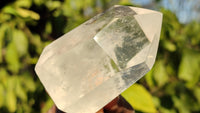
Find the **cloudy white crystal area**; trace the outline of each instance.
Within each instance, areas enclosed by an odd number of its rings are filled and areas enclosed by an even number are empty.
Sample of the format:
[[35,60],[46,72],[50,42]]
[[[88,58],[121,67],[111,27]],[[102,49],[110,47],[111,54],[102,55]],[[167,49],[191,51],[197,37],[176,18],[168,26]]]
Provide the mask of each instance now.
[[98,15],[56,40],[44,49],[39,59],[35,69],[37,74],[45,88],[59,109],[68,113],[94,113],[100,109],[143,76],[152,68],[156,57],[160,34],[162,21],[162,14],[158,12],[150,10],[139,8],[124,6],[114,6],[104,13]]

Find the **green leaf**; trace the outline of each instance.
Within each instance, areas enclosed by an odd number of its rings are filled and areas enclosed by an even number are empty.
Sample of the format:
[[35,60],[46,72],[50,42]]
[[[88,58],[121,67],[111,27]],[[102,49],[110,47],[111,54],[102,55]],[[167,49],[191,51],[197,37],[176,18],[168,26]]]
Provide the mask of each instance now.
[[28,41],[26,35],[20,30],[15,29],[14,31],[13,29],[13,40],[14,42],[19,55],[20,56],[22,56],[26,54],[28,49]]
[[13,41],[11,42],[10,42],[6,49],[6,56],[5,54],[6,61],[8,64],[8,69],[14,73],[17,73],[19,71],[20,65],[18,53],[15,45]]
[[157,97],[153,96],[152,99],[153,97],[153,102],[156,107],[159,107],[160,105],[160,99]]
[[161,87],[162,86],[168,82],[168,78],[169,78],[167,73],[166,68],[163,61],[161,60],[156,62],[153,72],[154,70],[153,75],[154,73],[154,78],[156,82],[158,85],[159,86]]
[[32,4],[32,0],[18,0],[13,4],[17,7],[19,7],[30,8]]
[[174,104],[177,109],[178,107],[179,113],[191,113],[193,111],[198,111],[200,110],[199,105],[200,104],[196,103],[196,99],[195,99],[189,94],[187,93],[189,92],[186,92],[182,93],[178,96],[173,96],[173,99],[172,97]]
[[118,4],[123,5],[133,5],[130,0],[120,0],[120,3]]
[[5,34],[6,26],[3,24],[4,25],[0,26],[0,64],[2,61],[2,56],[3,58],[2,51],[3,45],[3,41]]
[[18,78],[16,85],[16,96],[20,98],[21,100],[26,101],[27,101],[27,96],[25,91],[21,84],[20,78],[19,80]]
[[0,18],[1,16],[0,21],[0,23],[4,23],[5,24],[1,24],[7,26],[6,21],[10,20],[12,17],[10,14],[4,13],[0,13]]
[[167,94],[172,95],[176,95],[177,91],[176,89],[177,87],[181,89],[182,86],[180,86],[182,85],[177,83],[177,82],[173,82],[171,83],[167,85],[166,84],[165,91],[163,91]]
[[171,52],[172,52],[176,51],[176,47],[175,44],[174,44],[171,42],[167,40],[165,40],[163,44],[164,48]]
[[188,109],[186,109],[186,108],[182,103],[180,99],[174,96],[173,99],[175,105],[178,109],[180,113],[190,113]]
[[17,15],[17,13],[15,9],[10,5],[7,5],[9,6],[5,6],[3,9],[3,12],[8,14]]
[[15,112],[17,108],[17,101],[15,93],[13,91],[9,90],[6,95],[6,107],[8,108],[9,112]]
[[151,95],[143,86],[138,84],[135,84],[133,85],[121,94],[132,106],[135,109],[143,112],[156,113],[156,109],[154,105],[152,96]]
[[29,17],[35,20],[39,20],[40,19],[40,15],[37,13],[33,11],[22,8],[16,8],[16,10],[18,14],[19,15],[24,18],[28,18]]
[[22,75],[21,80],[22,84],[24,84],[24,89],[25,87],[26,91],[34,92],[36,89],[36,85],[32,77],[29,73],[24,73],[24,75]]
[[41,38],[39,35],[33,35],[33,38],[31,38],[31,43],[35,46],[37,47],[35,48],[37,53],[40,54],[41,54],[43,47],[44,49],[45,43],[42,43]]
[[38,6],[42,5],[48,1],[46,0],[33,0],[34,3]]
[[71,0],[71,4],[73,9],[78,10],[80,10],[84,8],[84,2],[86,1],[75,0]]
[[3,83],[1,84],[5,86],[6,85],[8,80],[7,81],[8,77],[8,74],[4,68],[0,68],[0,83]]
[[51,34],[52,32],[52,24],[49,22],[47,22],[45,27],[45,31],[47,34]]
[[[70,0],[67,0],[66,2],[65,0],[63,6],[65,7],[61,7],[64,15],[68,17],[71,17],[73,15],[72,11],[73,13],[73,9],[72,9],[70,4]],[[66,12],[66,10],[67,10],[67,11]]]
[[18,76],[12,75],[14,76],[8,76],[7,84],[6,89],[15,93],[16,84],[18,79]]
[[3,86],[0,82],[0,109],[4,104],[4,100],[5,94],[4,96],[5,91]]
[[200,87],[196,87],[194,90],[194,94],[199,104],[200,104],[200,95],[199,97],[200,93]]
[[[153,69],[150,71],[145,75],[145,79],[147,83],[151,88],[154,87],[155,84],[153,79]],[[154,68],[154,67],[153,67]]]
[[159,107],[161,108],[159,109],[161,113],[177,113],[175,109],[168,109],[163,107]]
[[194,87],[192,86],[196,86],[194,85],[199,81],[200,73],[199,69],[200,65],[200,53],[198,51],[190,50],[185,50],[183,54],[183,57],[182,57],[178,72],[178,77],[183,80],[187,81],[187,87],[192,88]]
[[61,2],[59,1],[47,1],[46,4],[45,4],[50,11],[54,10],[60,7],[61,6]]
[[42,109],[41,112],[42,113],[47,113],[50,108],[54,105],[54,102],[49,98],[45,103],[45,104]]

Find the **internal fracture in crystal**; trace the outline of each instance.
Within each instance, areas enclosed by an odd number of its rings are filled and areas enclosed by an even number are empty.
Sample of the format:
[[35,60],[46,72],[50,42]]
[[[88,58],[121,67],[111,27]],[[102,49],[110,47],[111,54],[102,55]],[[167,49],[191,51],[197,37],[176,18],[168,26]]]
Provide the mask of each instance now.
[[42,53],[36,66],[35,70],[41,81],[58,108],[68,113],[93,113],[97,111],[117,96],[143,76],[151,69],[155,61],[159,40],[162,21],[162,14],[158,12],[140,8],[124,6],[114,6],[107,11],[94,17],[68,33],[56,40],[45,48]]

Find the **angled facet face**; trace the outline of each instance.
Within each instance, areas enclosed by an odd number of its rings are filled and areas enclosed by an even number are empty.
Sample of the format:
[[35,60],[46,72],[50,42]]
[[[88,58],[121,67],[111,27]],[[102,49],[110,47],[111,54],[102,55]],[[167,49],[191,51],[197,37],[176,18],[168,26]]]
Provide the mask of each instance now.
[[35,69],[38,76],[51,97],[59,109],[68,113],[94,113],[100,109],[147,73],[153,66],[156,56],[160,35],[162,20],[162,14],[158,12],[139,8],[124,6],[114,6],[104,13],[96,16],[58,39],[49,45],[43,50]]

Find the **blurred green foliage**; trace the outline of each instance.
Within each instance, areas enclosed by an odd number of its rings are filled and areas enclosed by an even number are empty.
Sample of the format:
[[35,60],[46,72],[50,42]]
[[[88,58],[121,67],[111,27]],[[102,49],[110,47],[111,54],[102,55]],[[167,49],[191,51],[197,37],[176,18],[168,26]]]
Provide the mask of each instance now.
[[[129,0],[62,0],[58,1],[52,0],[16,0],[1,6],[0,13],[0,112],[5,113],[11,112],[22,113],[32,113],[39,112],[44,113],[51,107],[53,103],[46,93],[43,87],[34,72],[34,67],[43,48],[52,41],[85,21],[95,15],[115,4],[132,5]],[[152,70],[136,84],[132,86],[121,95],[135,108],[136,112],[150,112],[154,113],[158,112],[163,113],[195,113],[200,112],[200,73],[199,69],[200,65],[200,23],[196,22],[191,22],[185,25],[180,23],[175,15],[171,11],[160,8],[160,11],[164,14],[163,19],[163,23],[161,36],[158,54],[156,62]]]

